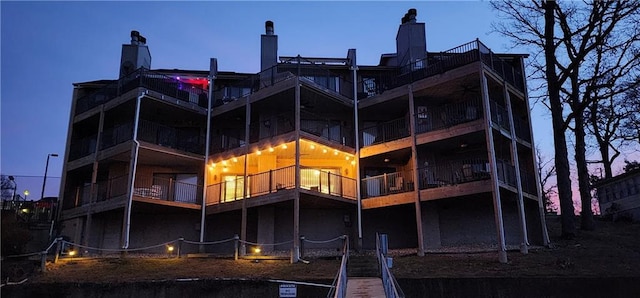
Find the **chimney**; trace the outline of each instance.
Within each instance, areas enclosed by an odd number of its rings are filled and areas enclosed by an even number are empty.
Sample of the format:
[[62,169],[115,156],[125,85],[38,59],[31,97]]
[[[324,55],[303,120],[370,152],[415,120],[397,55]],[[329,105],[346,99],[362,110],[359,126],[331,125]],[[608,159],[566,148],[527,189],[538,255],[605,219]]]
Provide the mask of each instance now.
[[271,21],[265,21],[265,34],[261,35],[261,72],[277,65],[278,36],[274,34],[274,23]]
[[130,36],[131,36],[131,40],[130,44],[123,44],[122,47],[121,60],[120,73],[120,77],[123,77],[133,72],[142,67],[150,70],[151,60],[150,52],[146,44],[146,38],[139,33],[138,31],[132,30]]
[[398,65],[396,66],[404,66],[426,57],[426,45],[425,24],[416,22],[417,10],[412,7],[402,18],[400,27],[399,27],[396,39],[396,50]]

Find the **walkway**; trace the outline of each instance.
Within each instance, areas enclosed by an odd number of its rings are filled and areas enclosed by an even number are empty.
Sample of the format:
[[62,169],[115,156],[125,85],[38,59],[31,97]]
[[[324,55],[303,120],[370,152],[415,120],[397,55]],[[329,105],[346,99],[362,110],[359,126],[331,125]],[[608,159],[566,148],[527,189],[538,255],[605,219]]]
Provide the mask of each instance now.
[[364,278],[352,277],[348,279],[346,293],[346,297],[353,298],[351,297],[360,298],[386,298],[385,294],[381,279],[374,277],[366,277]]

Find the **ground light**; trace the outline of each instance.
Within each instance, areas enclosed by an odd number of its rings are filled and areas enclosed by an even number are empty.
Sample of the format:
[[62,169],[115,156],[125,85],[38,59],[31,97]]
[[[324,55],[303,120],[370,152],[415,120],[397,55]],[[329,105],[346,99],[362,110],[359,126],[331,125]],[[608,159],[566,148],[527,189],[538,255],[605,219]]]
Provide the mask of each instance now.
[[174,250],[174,246],[172,245],[167,245],[167,251],[170,257],[172,256]]

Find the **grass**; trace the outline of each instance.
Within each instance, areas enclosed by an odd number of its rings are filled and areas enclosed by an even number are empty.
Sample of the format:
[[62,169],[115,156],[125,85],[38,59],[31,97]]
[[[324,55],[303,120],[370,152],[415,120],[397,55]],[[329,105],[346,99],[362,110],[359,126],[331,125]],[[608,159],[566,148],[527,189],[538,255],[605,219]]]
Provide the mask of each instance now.
[[[552,242],[552,248],[534,248],[526,256],[517,251],[509,251],[508,256],[509,261],[506,265],[498,262],[496,252],[480,253],[428,254],[423,257],[412,255],[398,256],[394,257],[392,270],[397,278],[462,277],[495,277],[602,276],[640,276],[640,224],[618,223],[599,221],[596,231],[580,231],[574,240],[563,240],[557,237],[560,233],[559,219],[551,219],[547,222]],[[306,280],[333,279],[340,265],[340,260],[335,258],[321,259],[311,259],[309,264],[300,263],[290,264],[288,260],[243,260],[192,258],[106,258],[104,259],[77,259],[61,261],[55,264],[51,263],[47,264],[47,272],[33,276],[29,282],[40,283],[81,283],[85,282],[112,283],[137,281],[168,280],[188,278],[211,279],[265,279]]]

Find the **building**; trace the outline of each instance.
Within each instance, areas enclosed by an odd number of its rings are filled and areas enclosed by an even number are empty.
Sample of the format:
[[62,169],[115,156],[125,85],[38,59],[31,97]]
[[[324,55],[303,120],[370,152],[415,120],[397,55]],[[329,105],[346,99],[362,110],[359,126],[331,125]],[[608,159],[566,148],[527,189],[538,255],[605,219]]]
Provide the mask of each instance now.
[[611,216],[614,221],[625,219],[633,221],[640,221],[640,169],[633,169],[614,177],[597,181],[594,185],[596,189],[596,194],[602,215]]
[[278,55],[278,38],[269,20],[261,37],[261,70],[258,74],[218,71],[216,58],[210,60],[210,70],[151,70],[151,56],[144,37],[132,30],[131,43],[123,45],[120,79],[75,84],[62,183],[61,231],[76,241],[95,247],[115,248],[148,246],[179,238],[208,241],[235,237],[256,243],[284,243],[264,248],[268,250],[291,250],[296,261],[301,238],[324,239],[347,234],[355,246],[374,247],[376,231],[389,234],[390,248],[416,247],[418,254],[441,247],[486,244],[498,249],[501,261],[506,261],[507,246],[519,246],[524,253],[530,244],[548,244],[538,180],[524,71],[524,54],[496,54],[478,40],[441,52],[427,52],[424,23],[417,22],[414,8],[403,17],[396,37],[397,53],[382,54],[378,66],[357,65],[355,48],[339,59]]

